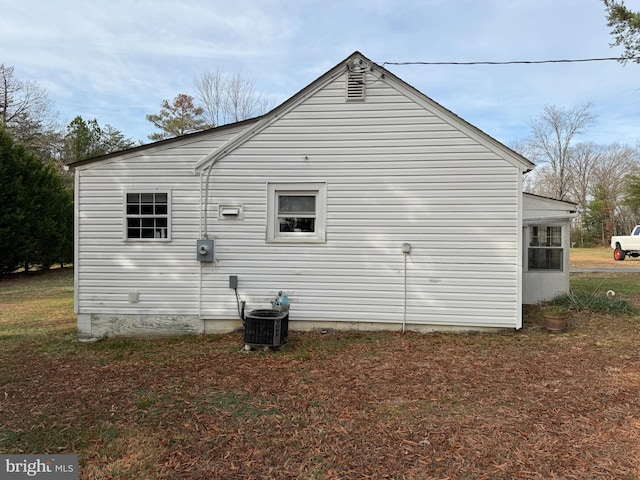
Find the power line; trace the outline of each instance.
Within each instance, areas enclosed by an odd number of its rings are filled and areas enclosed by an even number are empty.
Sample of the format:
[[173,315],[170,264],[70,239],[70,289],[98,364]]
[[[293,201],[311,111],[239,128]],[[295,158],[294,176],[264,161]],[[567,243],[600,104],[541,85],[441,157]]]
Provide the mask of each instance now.
[[627,61],[631,60],[635,61],[639,61],[640,57],[634,57],[630,58],[622,57],[604,57],[602,58],[570,59],[534,60],[497,61],[478,61],[460,62],[438,61],[433,62],[419,61],[395,62],[383,62],[381,66],[390,65],[502,65],[525,64],[539,64],[562,63],[571,63],[607,61]]

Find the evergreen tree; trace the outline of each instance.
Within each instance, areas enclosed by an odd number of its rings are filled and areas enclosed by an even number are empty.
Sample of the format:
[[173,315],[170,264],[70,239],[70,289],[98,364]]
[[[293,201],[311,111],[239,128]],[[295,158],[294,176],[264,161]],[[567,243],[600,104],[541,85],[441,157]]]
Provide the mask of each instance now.
[[0,124],[0,254],[0,273],[11,272],[19,267],[22,259],[23,248],[27,240],[28,227],[26,226],[27,214],[24,203],[25,195],[21,169],[18,168],[20,164],[20,152],[13,146],[13,142],[8,132]]
[[126,149],[135,146],[135,142],[131,139],[127,138],[118,130],[107,124],[104,128],[100,126],[97,120],[93,119],[86,121],[80,116],[76,116],[67,127],[67,133],[64,140],[64,159],[65,163],[71,163],[88,158]]
[[72,261],[73,239],[73,202],[71,190],[65,187],[62,181],[50,163],[44,163],[34,154],[26,150],[24,146],[15,144],[7,130],[0,126],[0,212],[0,274],[12,272],[21,267],[27,269],[33,266],[47,268],[55,263],[68,263]]
[[613,202],[611,198],[610,193],[606,187],[602,185],[596,185],[593,190],[592,199],[588,202],[584,218],[585,241],[589,244],[606,246],[610,237],[615,233],[615,226]]
[[162,100],[161,109],[158,114],[150,114],[146,116],[147,120],[153,123],[162,132],[150,134],[148,137],[152,140],[156,141],[179,136],[209,128],[209,126],[203,116],[205,110],[201,107],[196,105],[192,96],[184,94],[178,94],[171,104],[168,100]]
[[636,175],[628,175],[626,179],[624,195],[624,202],[623,202],[626,206],[630,207],[634,214],[637,214],[640,210],[640,176]]
[[623,63],[631,60],[636,63],[640,63],[640,12],[631,10],[625,6],[624,1],[608,0],[603,0],[607,14],[608,26],[613,28],[611,32],[615,39],[612,46],[623,46],[625,50],[621,60]]

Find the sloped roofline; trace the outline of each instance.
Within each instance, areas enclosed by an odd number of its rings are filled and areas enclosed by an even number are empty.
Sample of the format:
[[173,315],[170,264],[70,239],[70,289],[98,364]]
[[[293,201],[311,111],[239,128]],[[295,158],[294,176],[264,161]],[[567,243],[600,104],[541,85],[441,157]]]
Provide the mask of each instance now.
[[389,78],[422,101],[435,108],[462,128],[486,141],[489,145],[510,159],[514,165],[519,165],[525,172],[533,169],[535,165],[526,158],[460,117],[383,67],[373,62],[357,50],[331,69],[272,110],[260,116],[245,120],[205,130],[142,145],[128,149],[72,162],[67,162],[67,166],[74,167],[83,166],[121,156],[136,153],[147,149],[171,145],[175,143],[193,140],[205,135],[237,127],[245,124],[248,128],[200,160],[195,167],[196,171],[211,161],[216,161],[230,153],[282,115],[290,110],[314,92],[339,75],[344,73],[349,62],[359,58],[379,70],[382,75]]
[[204,157],[197,163],[194,169],[197,170],[208,164],[212,161],[214,162],[230,153],[251,138],[261,131],[274,121],[297,105],[317,90],[337,76],[343,73],[347,61],[357,55],[365,59],[358,51],[351,55],[288,99],[261,117],[258,123],[254,127],[244,131],[228,142]]
[[175,143],[183,142],[192,140],[196,140],[200,137],[216,132],[220,132],[246,124],[247,126],[253,123],[260,121],[266,114],[260,116],[232,123],[210,128],[203,130],[174,137],[167,139],[144,144],[134,147],[84,159],[66,162],[66,165],[73,167],[83,166],[89,164],[94,163],[124,155],[133,154],[149,149],[158,147],[169,146]]
[[519,165],[526,173],[535,167],[534,163],[497,140],[444,107],[423,93],[383,67],[370,60],[357,50],[345,59],[331,69],[278,106],[258,119],[255,126],[244,131],[219,148],[207,155],[198,162],[194,169],[196,171],[211,161],[215,162],[235,150],[278,118],[290,110],[327,83],[346,71],[348,63],[357,58],[361,59],[371,67],[379,70],[382,76],[391,78],[397,84],[415,96],[419,100],[440,111],[444,116],[449,118],[457,124],[458,128],[466,129],[469,134],[478,136],[489,144],[493,149],[498,151],[515,165]]
[[561,204],[567,207],[571,207],[575,210],[578,206],[578,204],[570,201],[556,199],[551,197],[544,196],[527,192],[523,192],[523,195],[530,197],[533,199],[539,199],[550,203],[554,203]]

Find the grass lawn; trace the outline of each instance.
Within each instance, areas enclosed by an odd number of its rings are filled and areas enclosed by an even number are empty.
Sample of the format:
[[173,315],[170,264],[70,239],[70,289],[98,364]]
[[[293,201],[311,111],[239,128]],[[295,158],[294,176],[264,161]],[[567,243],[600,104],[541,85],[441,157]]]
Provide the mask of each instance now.
[[640,268],[640,257],[635,258],[631,257],[626,257],[625,261],[615,261],[613,258],[613,249],[602,247],[600,248],[571,248],[570,253],[570,261],[572,267],[614,267],[629,268],[631,267]]
[[[81,479],[348,479],[377,478],[404,479],[639,479],[640,471],[640,318],[574,313],[568,332],[554,335],[544,331],[536,308],[525,309],[525,328],[517,332],[487,334],[293,333],[281,351],[242,353],[242,334],[150,340],[113,339],[93,344],[75,343],[75,320],[72,310],[71,269],[0,281],[0,453],[78,453]],[[640,307],[640,275],[631,273],[572,275],[573,288],[599,292],[611,289]]]

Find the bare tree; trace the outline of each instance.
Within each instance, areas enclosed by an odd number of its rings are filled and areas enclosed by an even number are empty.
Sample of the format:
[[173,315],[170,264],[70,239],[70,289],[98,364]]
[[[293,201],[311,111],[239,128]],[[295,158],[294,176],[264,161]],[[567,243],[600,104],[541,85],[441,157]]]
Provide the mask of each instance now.
[[239,72],[230,77],[225,77],[219,68],[212,71],[206,71],[194,80],[198,100],[204,109],[204,115],[210,125],[218,126],[236,122],[263,114],[269,109],[269,102],[267,98],[256,90],[254,81],[242,77]]
[[265,112],[268,101],[260,94],[256,92],[254,81],[245,79],[238,73],[230,78],[227,83],[227,97],[226,108],[227,120],[235,122],[255,116]]
[[[537,189],[539,168],[534,168],[534,169],[524,174],[522,182],[523,191],[533,193],[541,194]],[[531,158],[528,143],[525,139],[517,139],[515,140],[511,140],[507,145],[510,149],[518,153],[526,158]]]
[[62,128],[57,123],[57,115],[52,110],[52,103],[48,96],[47,92],[34,82],[20,80],[14,76],[14,68],[0,63],[0,124],[6,127],[14,139],[46,158],[54,156],[53,152],[57,150],[62,137]]
[[526,175],[523,180],[523,190],[534,194],[552,198],[557,198],[555,195],[556,181],[554,172],[548,164],[544,164],[537,167]]
[[614,143],[605,148],[601,159],[594,170],[592,181],[593,185],[600,185],[607,193],[612,205],[611,214],[609,221],[611,234],[619,230],[623,232],[630,232],[638,219],[632,210],[625,206],[624,197],[626,189],[628,176],[639,173],[639,165],[638,150],[625,145]]
[[590,142],[586,142],[577,144],[570,149],[569,156],[569,169],[568,192],[573,201],[577,202],[579,211],[583,212],[587,204],[590,188],[593,182],[592,178],[595,170],[598,168],[604,156],[603,147]]
[[544,170],[545,175],[539,175],[545,182],[544,189],[548,195],[561,200],[567,200],[570,188],[570,179],[571,145],[575,138],[579,134],[588,126],[594,123],[596,116],[589,111],[591,104],[586,103],[568,110],[548,104],[539,116],[531,121],[532,132],[527,141],[528,148],[535,163],[547,166]]
[[584,242],[606,246],[611,235],[621,231],[626,232],[635,224],[635,210],[628,200],[628,189],[630,181],[638,171],[638,151],[625,145],[613,144],[603,147],[597,147],[597,161],[592,163],[589,177],[585,208],[582,212],[580,227],[580,245]]
[[221,70],[218,68],[212,71],[206,71],[194,80],[197,96],[204,111],[203,115],[209,125],[218,126],[222,124],[224,117],[225,82]]
[[627,175],[637,173],[639,166],[638,150],[623,144],[614,143],[604,147],[599,163],[598,161],[593,173],[595,182],[600,183],[605,185],[609,191],[618,192],[622,189]]

